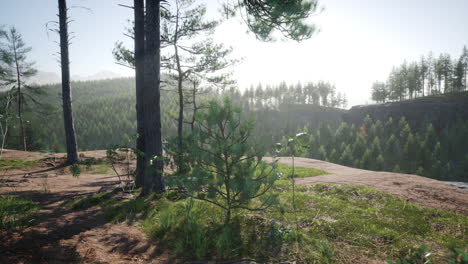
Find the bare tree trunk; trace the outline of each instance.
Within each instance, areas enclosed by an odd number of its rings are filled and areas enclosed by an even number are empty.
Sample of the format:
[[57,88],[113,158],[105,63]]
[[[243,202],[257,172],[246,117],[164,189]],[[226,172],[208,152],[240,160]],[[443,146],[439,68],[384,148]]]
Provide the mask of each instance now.
[[134,42],[135,72],[136,94],[136,109],[137,129],[138,137],[136,141],[136,147],[138,151],[137,156],[137,163],[135,185],[137,188],[143,186],[143,181],[145,166],[145,158],[143,154],[145,151],[145,138],[144,131],[143,98],[144,74],[145,52],[144,11],[144,0],[134,0],[134,10],[135,30],[134,28],[135,35]]
[[198,107],[196,103],[196,97],[197,87],[197,83],[195,79],[193,81],[192,99],[193,110],[192,115],[192,119],[190,123],[191,131],[195,130],[194,129],[195,120],[197,109],[198,111]]
[[178,80],[177,86],[179,101],[179,108],[177,128],[177,144],[178,152],[176,155],[176,163],[178,171],[181,172],[183,167],[182,161],[183,143],[183,133],[184,111],[184,105],[183,82],[183,72],[181,67],[180,60],[177,43],[178,42],[179,16],[179,2],[180,1],[176,0],[176,20],[174,40],[173,47],[174,45],[174,53],[176,62],[177,72],[177,82]]
[[74,125],[72,111],[72,98],[70,84],[69,52],[68,47],[69,47],[68,30],[68,21],[66,0],[58,0],[59,8],[59,22],[60,44],[61,65],[62,81],[62,91],[63,109],[67,154],[67,161],[70,165],[79,161],[77,150],[77,145]]
[[21,80],[21,76],[19,66],[17,51],[16,41],[13,37],[13,46],[14,54],[15,64],[17,75],[17,85],[18,93],[17,91],[18,109],[18,113],[20,129],[21,132],[20,145],[23,145],[23,151],[27,151],[26,137],[23,123],[22,112],[22,105]]
[[164,192],[164,187],[162,177],[164,165],[162,158],[163,153],[162,148],[160,97],[160,4],[161,0],[146,0],[146,26],[145,31],[146,35],[145,44],[145,69],[143,99],[144,125],[143,123],[145,142],[145,161],[149,168],[145,169],[142,192],[141,195],[148,195],[151,191],[158,192]]
[[183,133],[184,111],[184,106],[183,83],[183,73],[180,65],[180,61],[178,51],[178,49],[176,45],[174,45],[175,49],[175,54],[177,66],[178,76],[178,84],[179,107],[178,122],[177,129],[178,137],[177,135],[178,144],[178,149],[176,165],[180,173],[181,168],[184,167],[181,163],[183,162],[181,156],[182,158],[183,144]]

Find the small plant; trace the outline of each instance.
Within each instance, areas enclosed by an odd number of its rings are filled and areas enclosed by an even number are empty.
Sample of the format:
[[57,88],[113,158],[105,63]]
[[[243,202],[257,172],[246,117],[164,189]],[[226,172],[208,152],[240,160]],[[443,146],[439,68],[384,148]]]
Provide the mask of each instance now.
[[81,174],[81,170],[78,164],[74,164],[70,166],[70,171],[73,177],[78,178]]
[[[304,151],[307,145],[307,141],[308,135],[304,132],[295,135],[294,137],[290,137],[287,142],[286,146],[284,146],[280,143],[276,143],[276,152],[278,155],[282,151],[287,151],[291,155],[292,163],[292,170],[290,175],[290,179],[292,183],[292,204],[294,216],[295,217],[296,233],[299,233],[299,226],[297,214],[296,201],[296,194],[295,179],[294,181],[295,175],[295,156],[297,156],[299,152]],[[296,244],[297,248],[295,249],[299,250],[299,242],[300,241],[296,240]]]
[[[124,144],[125,145],[114,145],[109,147],[106,152],[106,158],[107,162],[110,166],[116,175],[119,179],[120,185],[124,192],[131,191],[134,189],[135,185],[136,168],[132,164],[132,159],[139,156],[144,156],[144,153],[135,148],[129,146]],[[121,164],[125,173],[121,173],[117,167],[117,164]],[[129,141],[137,139],[137,135],[129,139]]]
[[[262,211],[275,202],[275,196],[268,193],[277,178],[275,163],[267,163],[262,161],[263,153],[255,149],[253,143],[249,141],[254,124],[253,119],[243,119],[240,108],[234,106],[227,97],[223,104],[213,101],[209,102],[207,109],[202,110],[197,113],[195,125],[193,131],[187,138],[190,148],[186,149],[186,155],[191,168],[191,172],[181,175],[176,175],[166,179],[167,184],[186,190],[188,196],[194,199],[202,200],[219,207],[224,211],[224,222],[226,227],[230,223],[233,210],[242,209],[253,211]],[[254,198],[259,198],[257,203],[251,203]]]

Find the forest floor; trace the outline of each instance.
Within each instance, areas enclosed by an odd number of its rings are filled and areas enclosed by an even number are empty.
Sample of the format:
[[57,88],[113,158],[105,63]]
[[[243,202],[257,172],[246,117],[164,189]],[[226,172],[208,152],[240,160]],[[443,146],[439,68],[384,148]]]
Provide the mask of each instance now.
[[[109,190],[119,183],[118,178],[110,171],[106,173],[84,172],[78,177],[73,177],[67,168],[60,165],[63,160],[63,154],[49,154],[6,150],[2,156],[7,159],[38,161],[37,166],[33,168],[0,171],[0,195],[11,195],[32,199],[40,208],[30,226],[20,232],[0,231],[0,263],[174,263],[178,261],[171,258],[167,252],[159,249],[157,243],[149,240],[139,226],[126,223],[118,224],[106,223],[102,210],[97,207],[79,211],[63,206],[65,202],[103,190]],[[306,185],[320,183],[363,185],[395,195],[407,201],[425,206],[468,215],[468,192],[439,181],[413,175],[360,170],[312,159],[296,158],[296,166],[320,169],[332,173],[328,175],[297,179],[296,183]],[[90,151],[82,153],[86,157],[105,158],[105,151]],[[278,162],[290,164],[292,158],[280,158]]]

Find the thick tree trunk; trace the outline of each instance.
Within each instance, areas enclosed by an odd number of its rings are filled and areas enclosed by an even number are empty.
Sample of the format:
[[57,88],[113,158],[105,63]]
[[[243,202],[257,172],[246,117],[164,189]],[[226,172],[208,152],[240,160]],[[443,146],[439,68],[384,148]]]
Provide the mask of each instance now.
[[145,56],[145,45],[144,41],[145,37],[144,26],[144,0],[134,0],[134,14],[135,26],[134,30],[135,34],[134,44],[135,70],[136,94],[136,109],[137,129],[138,137],[136,141],[136,147],[139,153],[137,153],[137,163],[135,183],[137,188],[143,186],[143,181],[145,165],[145,157],[141,154],[145,152],[144,122],[143,107],[144,70]]
[[60,42],[62,85],[62,91],[63,109],[67,154],[67,161],[70,165],[79,161],[77,150],[77,145],[75,132],[72,111],[72,99],[70,84],[69,54],[68,45],[69,47],[68,36],[68,21],[66,0],[58,0],[59,8],[59,24]]
[[164,192],[164,187],[162,177],[164,167],[162,157],[163,153],[162,148],[160,97],[160,4],[161,0],[146,0],[146,24],[145,31],[146,35],[145,44],[145,67],[143,101],[144,123],[145,151],[145,161],[148,166],[145,170],[143,182],[142,195],[148,195],[151,191],[158,192]]

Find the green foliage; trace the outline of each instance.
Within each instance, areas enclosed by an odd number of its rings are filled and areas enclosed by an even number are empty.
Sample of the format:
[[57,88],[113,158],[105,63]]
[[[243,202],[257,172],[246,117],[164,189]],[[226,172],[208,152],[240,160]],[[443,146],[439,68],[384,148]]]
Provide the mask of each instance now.
[[73,208],[75,210],[84,210],[98,205],[102,205],[109,197],[110,192],[99,192],[88,196],[77,198],[71,201],[64,204],[65,206]]
[[[264,211],[249,212],[238,210],[233,212],[231,223],[227,226],[223,223],[225,216],[223,210],[212,204],[189,198],[182,192],[170,190],[165,193],[143,199],[118,200],[115,196],[107,197],[100,204],[104,209],[106,218],[113,222],[140,220],[145,231],[176,257],[200,261],[249,258],[253,258],[259,261],[296,261],[300,263],[349,263],[343,256],[364,256],[368,259],[378,260],[391,259],[410,259],[418,255],[423,256],[426,251],[418,250],[415,246],[425,243],[437,249],[432,251],[431,259],[432,263],[445,263],[449,258],[459,264],[463,255],[460,249],[452,253],[447,249],[468,247],[464,230],[468,224],[465,216],[434,209],[420,207],[383,192],[360,186],[322,184],[298,187],[296,193],[298,231],[294,229],[296,218],[291,204],[293,195],[291,184],[281,184],[284,180],[279,180],[272,191],[278,194],[278,202]],[[296,251],[295,242],[299,240],[300,250]]]
[[74,164],[70,166],[70,171],[73,177],[78,178],[81,174],[81,169],[78,164]]
[[[210,101],[207,108],[198,112],[194,129],[187,139],[189,148],[186,155],[191,168],[191,172],[181,175],[181,174],[166,178],[167,185],[186,189],[189,196],[198,199],[211,203],[223,209],[225,213],[225,224],[230,223],[232,210],[243,209],[255,211],[263,210],[272,204],[275,199],[268,192],[277,178],[276,171],[276,164],[267,163],[262,161],[263,153],[255,148],[255,144],[249,138],[255,122],[251,119],[243,119],[240,108],[232,104],[227,97],[222,104],[215,101]],[[262,197],[260,204],[250,204],[251,199]]]
[[464,249],[455,248],[453,251],[453,259],[448,263],[451,264],[468,264],[468,253],[463,250]]
[[8,229],[12,229],[24,227],[30,224],[32,220],[32,213],[38,209],[36,205],[32,201],[16,197],[4,196],[0,196],[0,230]]
[[465,136],[468,131],[468,120],[459,120],[443,130],[435,131],[433,124],[427,123],[415,130],[403,116],[396,125],[391,117],[384,125],[378,120],[374,122],[369,118],[365,118],[359,132],[356,127],[343,123],[333,133],[329,125],[322,124],[314,134],[313,138],[309,138],[308,144],[315,145],[303,155],[312,158],[319,159],[354,167],[379,171],[383,170],[404,173],[410,173],[442,180],[463,181],[468,181],[466,174],[468,141]]
[[36,161],[14,160],[16,159],[0,159],[0,171],[3,170],[23,169],[28,169],[33,168],[39,166],[39,163]]
[[287,245],[294,241],[294,235],[291,229],[283,224],[273,220],[268,220],[262,217],[245,214],[235,214],[230,225],[219,224],[224,221],[224,213],[217,207],[210,204],[190,199],[174,202],[162,202],[158,209],[154,209],[143,222],[144,230],[153,238],[165,242],[166,246],[171,249],[176,256],[199,260],[212,259],[235,259],[250,256],[261,260],[276,259],[274,258],[284,259],[284,254],[288,249]]
[[[246,114],[254,116],[257,122],[252,134],[253,140],[264,146],[271,146],[280,141],[283,136],[296,133],[298,128],[303,128],[309,121],[297,117],[306,113],[326,111],[330,107],[343,107],[346,103],[346,99],[343,94],[337,93],[333,85],[323,82],[305,84],[299,92],[294,85],[281,84],[263,87],[262,96],[257,96],[252,90],[248,89],[243,92],[235,88],[217,91],[208,89],[199,94],[197,105],[203,108],[205,101],[211,98],[228,96],[232,98],[233,102],[240,105]],[[135,135],[136,128],[135,97],[135,86],[134,79],[127,78],[109,80],[72,82],[73,94],[74,119],[80,151],[102,149],[106,149],[110,146],[127,142]],[[26,128],[26,133],[30,150],[55,152],[65,152],[63,122],[62,112],[57,110],[61,108],[61,99],[58,95],[62,89],[59,85],[49,85],[40,87],[47,94],[35,96],[36,100],[42,103],[49,103],[53,109],[36,114],[37,108],[26,106],[25,111],[25,118],[30,121]],[[178,110],[173,91],[175,88],[167,75],[162,75],[163,82],[167,83],[167,87],[161,91],[162,111],[162,133],[165,140],[178,132],[174,117]],[[17,126],[10,126],[6,141],[5,148],[18,149],[22,148],[16,139],[20,133]],[[185,116],[192,117],[192,107],[187,107]],[[320,122],[308,124],[310,129],[316,129]],[[318,92],[319,88],[324,91],[321,96]],[[302,104],[301,98],[305,98],[305,104]],[[329,100],[321,100],[324,95]],[[339,125],[329,121],[332,126]],[[128,147],[134,147],[133,143]]]
[[228,17],[235,15],[237,13],[242,13],[246,16],[245,21],[249,29],[260,39],[266,41],[274,40],[273,36],[273,32],[278,31],[288,38],[299,41],[305,39],[310,38],[317,30],[314,25],[306,23],[306,19],[315,13],[318,5],[318,1],[314,0],[309,1],[301,0],[284,1],[268,0],[263,1],[240,1],[235,4],[227,3],[224,6],[224,14]]

